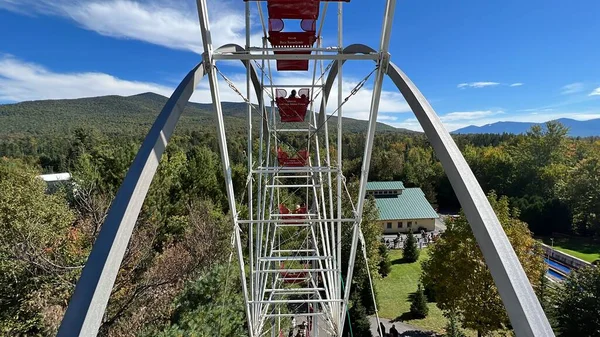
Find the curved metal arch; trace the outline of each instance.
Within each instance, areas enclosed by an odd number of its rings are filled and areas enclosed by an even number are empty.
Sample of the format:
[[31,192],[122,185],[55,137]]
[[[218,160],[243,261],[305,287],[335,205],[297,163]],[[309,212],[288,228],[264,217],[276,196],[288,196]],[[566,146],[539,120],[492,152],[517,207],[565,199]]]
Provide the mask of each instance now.
[[[111,206],[76,286],[68,307],[60,326],[57,336],[61,337],[84,336],[96,336],[100,327],[102,319],[127,247],[142,206],[163,154],[184,109],[201,79],[207,74],[204,66],[201,62],[191,70],[175,90],[156,119],[140,148]],[[250,67],[251,78],[260,106],[263,106],[263,113],[266,114],[266,109],[262,103],[263,99],[261,85],[255,69],[249,61],[241,61],[246,68]],[[227,44],[216,51],[233,48],[237,51],[246,51],[243,47],[233,44]]]
[[[394,64],[390,62],[386,74],[394,83],[406,100],[423,129],[444,169],[460,202],[482,252],[507,311],[509,318],[517,336],[534,336],[538,337],[555,336],[527,277],[495,213],[482,189],[459,149],[435,112],[423,95],[407,76]],[[330,92],[337,74],[337,60],[332,66],[325,84],[319,118],[321,124],[325,119],[325,110]],[[344,54],[372,53],[376,50],[362,44],[353,44],[343,50]]]

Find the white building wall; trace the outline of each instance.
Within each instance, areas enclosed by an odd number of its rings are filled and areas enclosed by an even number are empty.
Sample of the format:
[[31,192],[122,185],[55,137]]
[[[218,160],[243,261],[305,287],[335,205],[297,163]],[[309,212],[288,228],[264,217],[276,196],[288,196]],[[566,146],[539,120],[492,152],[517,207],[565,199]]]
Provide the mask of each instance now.
[[396,220],[386,220],[378,221],[381,227],[384,235],[385,234],[408,233],[411,227],[414,232],[418,232],[421,227],[426,229],[426,231],[435,231],[435,219],[412,219],[408,220],[404,219],[398,219]]

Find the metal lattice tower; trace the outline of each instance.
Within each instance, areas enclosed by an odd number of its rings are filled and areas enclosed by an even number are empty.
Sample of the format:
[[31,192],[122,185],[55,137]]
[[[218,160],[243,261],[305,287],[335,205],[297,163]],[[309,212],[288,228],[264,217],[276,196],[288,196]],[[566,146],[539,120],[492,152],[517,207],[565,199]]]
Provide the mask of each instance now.
[[[148,134],[113,203],[78,283],[59,331],[59,336],[96,336],[136,220],[160,160],[184,107],[201,79],[207,76],[217,121],[217,131],[230,209],[233,215],[232,228],[250,336],[279,336],[294,318],[297,324],[306,320],[311,336],[341,336],[346,315],[357,251],[362,247],[361,223],[377,117],[384,77],[389,76],[410,105],[443,166],[465,212],[501,295],[517,336],[553,336],[552,331],[522,267],[486,197],[456,145],[425,98],[403,72],[390,61],[389,47],[396,0],[386,0],[379,50],[375,50],[364,45],[343,46],[343,13],[350,0],[245,0],[246,47],[232,44],[213,49],[206,0],[196,0],[204,50],[202,62],[189,73],[172,95]],[[342,171],[343,106],[349,98],[343,99],[343,66],[346,60],[374,61],[374,70],[349,94],[353,96],[373,73],[374,81],[358,194],[349,206],[343,203],[345,181]],[[247,152],[248,181],[245,191],[234,191],[218,80],[221,76],[247,103]],[[237,88],[215,65],[221,60],[241,60],[247,71],[246,92]],[[337,44],[332,47],[323,47],[321,35],[328,7],[333,7],[337,15]],[[278,82],[274,71],[312,71],[312,83],[284,84]],[[261,46],[253,46],[251,39],[251,18],[260,18],[264,35]],[[283,20],[300,20],[301,31],[285,32]],[[350,237],[348,260],[342,261],[342,237]],[[247,201],[247,216],[242,217],[235,200]],[[334,105],[328,100],[337,79],[337,100]],[[298,96],[288,95],[286,89],[298,89]],[[257,104],[251,104],[251,97],[256,97]],[[252,129],[259,121],[258,133]],[[247,245],[242,242],[242,237],[248,237]]]

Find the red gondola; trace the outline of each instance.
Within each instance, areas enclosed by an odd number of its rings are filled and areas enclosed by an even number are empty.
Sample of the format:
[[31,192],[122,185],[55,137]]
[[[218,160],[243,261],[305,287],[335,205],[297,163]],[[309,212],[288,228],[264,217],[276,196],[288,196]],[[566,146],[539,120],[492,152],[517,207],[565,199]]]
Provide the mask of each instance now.
[[308,150],[300,150],[296,156],[290,158],[289,154],[281,149],[280,146],[277,151],[278,162],[280,166],[289,167],[299,167],[306,166],[308,162]]
[[309,89],[303,89],[299,90],[298,95],[301,97],[287,97],[287,91],[282,89],[277,89],[276,92],[277,94],[276,101],[281,119],[281,122],[300,122],[304,121],[306,114],[308,106],[310,102],[308,97],[309,93]]
[[305,206],[297,208],[294,212],[290,211],[284,204],[280,204],[279,207],[279,214],[297,214],[300,216],[289,216],[284,218],[287,219],[305,219],[306,217],[307,211],[307,207]]
[[[284,264],[280,262],[280,269],[282,269],[281,273],[280,271],[280,276],[283,282],[287,284],[294,284],[306,282],[308,277],[308,272],[289,272],[284,269],[286,269]],[[304,269],[308,268],[308,264],[304,264]]]
[[[269,15],[269,40],[274,48],[309,48],[313,46],[316,41],[316,21],[319,15],[319,0],[308,0],[301,2],[294,0],[268,0],[267,4]],[[277,71],[304,71],[308,70],[309,60],[277,60]],[[292,19],[301,20],[300,27],[303,31],[287,32],[282,32],[285,26],[284,19]],[[301,54],[310,55],[311,51],[275,51],[274,54]]]
[[269,18],[290,19],[311,19],[316,20],[319,15],[319,10],[320,0],[305,0],[301,1],[295,0],[268,0],[267,3]]

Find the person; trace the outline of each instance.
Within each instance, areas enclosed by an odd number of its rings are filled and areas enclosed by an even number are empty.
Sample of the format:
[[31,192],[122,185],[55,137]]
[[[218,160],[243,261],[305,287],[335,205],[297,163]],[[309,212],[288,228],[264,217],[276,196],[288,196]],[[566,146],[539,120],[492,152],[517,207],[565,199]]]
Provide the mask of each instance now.
[[294,337],[294,330],[292,327],[289,331],[288,336],[289,337]]
[[296,90],[292,90],[290,96],[289,95],[288,99],[294,98],[297,98],[296,94]]
[[292,319],[291,325],[292,323],[292,328],[293,330],[296,326],[296,319],[294,316]]
[[380,330],[381,336],[385,336],[386,334],[385,330],[386,331],[384,324],[382,322],[378,323],[380,324]]
[[399,333],[397,329],[396,330],[395,325],[391,325],[393,326],[390,329],[390,336],[393,337],[399,337]]

